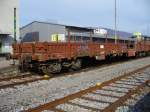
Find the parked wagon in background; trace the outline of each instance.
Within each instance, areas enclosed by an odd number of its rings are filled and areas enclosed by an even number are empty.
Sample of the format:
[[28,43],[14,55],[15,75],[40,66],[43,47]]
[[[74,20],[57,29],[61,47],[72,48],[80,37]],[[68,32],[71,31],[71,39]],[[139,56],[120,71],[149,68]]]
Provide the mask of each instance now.
[[23,42],[14,44],[13,47],[14,57],[18,59],[19,59],[20,65],[20,69],[24,71],[32,69],[35,69],[43,72],[48,74],[53,73],[59,73],[62,69],[66,68],[70,68],[74,70],[77,70],[81,68],[83,59],[86,58],[90,59],[93,58],[96,60],[104,60],[107,58],[118,56],[124,56],[129,57],[139,55],[145,55],[149,53],[150,51],[150,41],[145,39],[145,38],[141,40],[140,41],[135,38],[122,39],[120,38],[117,39],[117,43],[115,43],[115,39],[109,38],[108,37],[107,31],[103,33],[101,38],[97,37],[94,36],[95,30],[92,28],[86,28],[70,26],[67,26],[66,29],[66,36],[65,34],[66,41],[61,41],[58,39],[58,35],[53,36],[55,42],[36,42],[38,41],[31,42]]

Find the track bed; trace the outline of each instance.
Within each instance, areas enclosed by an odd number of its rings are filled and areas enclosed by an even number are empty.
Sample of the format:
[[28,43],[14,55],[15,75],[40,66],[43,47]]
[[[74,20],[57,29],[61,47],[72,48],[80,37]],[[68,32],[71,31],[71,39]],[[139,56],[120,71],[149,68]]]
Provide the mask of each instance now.
[[61,112],[68,112],[72,111],[79,112],[83,111],[88,112],[95,112],[99,111],[106,112],[111,112],[115,111],[117,107],[118,107],[133,95],[136,93],[145,86],[146,86],[146,84],[150,83],[149,77],[150,69],[150,65],[145,67],[144,67],[129,73],[124,75],[105,82],[101,84],[98,84],[95,86],[71,95],[65,97],[46,104],[40,106],[36,108],[30,109],[26,112],[40,112],[46,110]]
[[11,88],[1,89],[0,92],[0,98],[2,102],[0,104],[0,110],[2,110],[2,112],[11,111],[11,110],[16,111],[20,111],[27,110],[30,108],[37,107],[46,103],[54,101],[54,100],[62,98],[71,94],[73,94],[86,89],[90,87],[92,87],[96,85],[96,83],[102,83],[106,81],[110,80],[119,76],[121,76],[125,73],[127,73],[143,67],[150,64],[150,57],[146,57],[148,58],[144,58],[126,62],[120,64],[120,63],[113,65],[103,67],[95,69],[88,71],[84,71],[76,73],[73,76],[72,74],[59,77],[55,77],[49,80],[44,80],[38,81],[24,85],[19,85],[14,87],[16,88]]

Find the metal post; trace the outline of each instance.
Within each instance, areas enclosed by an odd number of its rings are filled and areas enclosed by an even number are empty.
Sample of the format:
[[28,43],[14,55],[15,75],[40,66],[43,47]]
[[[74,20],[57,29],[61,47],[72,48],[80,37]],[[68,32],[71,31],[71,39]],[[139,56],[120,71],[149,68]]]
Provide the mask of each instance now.
[[[16,43],[17,42],[16,37],[16,8],[14,8],[14,43]],[[15,65],[15,60],[13,58],[13,65]]]
[[105,42],[107,45],[108,41],[108,34],[105,34]]
[[71,39],[70,35],[70,31],[68,29],[68,44],[70,44]]
[[16,8],[14,8],[14,43],[16,43],[17,42],[16,37]]
[[117,0],[115,0],[115,44],[117,44]]
[[68,30],[68,57],[70,60],[71,56],[71,36],[69,28]]
[[94,42],[93,41],[92,36],[92,32],[90,30],[90,43]]

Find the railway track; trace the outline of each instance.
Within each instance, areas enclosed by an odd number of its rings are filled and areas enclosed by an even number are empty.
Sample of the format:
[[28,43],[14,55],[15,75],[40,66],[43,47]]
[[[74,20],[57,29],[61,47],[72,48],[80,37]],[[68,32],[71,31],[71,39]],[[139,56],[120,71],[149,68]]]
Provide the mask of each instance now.
[[[100,84],[97,84],[93,87],[91,87],[85,90],[82,90],[78,92],[65,97],[60,99],[56,99],[56,100],[34,108],[27,110],[27,112],[40,112],[48,110],[48,111],[53,112],[68,112],[66,111],[73,112],[71,111],[80,112],[95,112],[99,111],[106,112],[111,112],[115,111],[117,107],[121,106],[127,99],[131,98],[132,95],[136,94],[136,93],[147,85],[147,83],[150,83],[150,75],[149,68],[150,70],[150,65],[148,66],[147,66],[129,73],[125,74],[121,76],[105,82]],[[149,72],[144,72],[147,70]]]
[[18,72],[18,68],[15,64],[14,66],[4,67],[6,68],[0,68],[0,78],[5,78],[9,76],[9,75],[12,76],[17,76],[17,75],[19,71]]
[[9,77],[4,78],[0,78],[0,89],[4,89],[9,87],[13,87],[17,85],[31,83],[29,82],[34,82],[39,80],[43,80],[44,78],[42,76],[36,75],[31,75],[30,73],[26,73],[21,75]]
[[18,79],[24,77],[26,77],[30,75],[30,73],[20,73],[16,75],[4,76],[1,75],[0,79],[0,83],[2,81],[8,81],[12,79]]

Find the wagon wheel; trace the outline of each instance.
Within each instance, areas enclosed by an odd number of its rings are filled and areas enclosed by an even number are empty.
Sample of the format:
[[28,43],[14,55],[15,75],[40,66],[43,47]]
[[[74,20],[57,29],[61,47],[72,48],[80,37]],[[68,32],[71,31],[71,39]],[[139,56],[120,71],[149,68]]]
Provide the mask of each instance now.
[[43,75],[48,75],[50,77],[54,76],[52,75],[54,74],[49,73],[48,67],[45,65],[44,65],[40,67],[40,71],[42,74]]
[[62,65],[59,63],[54,63],[50,64],[47,68],[47,72],[50,74],[59,73],[62,69]]
[[76,70],[77,70],[81,69],[82,65],[82,60],[80,59],[78,59],[72,62],[72,64],[71,69]]

